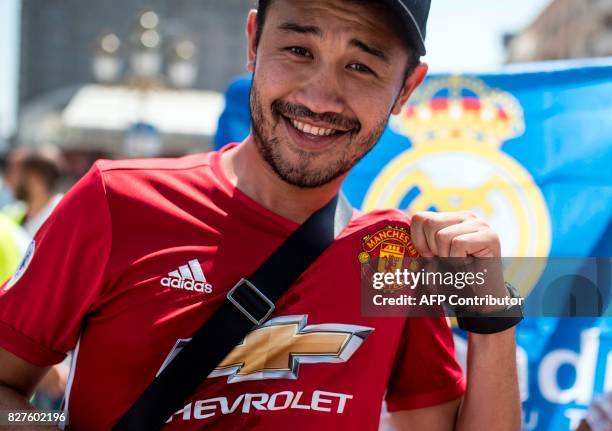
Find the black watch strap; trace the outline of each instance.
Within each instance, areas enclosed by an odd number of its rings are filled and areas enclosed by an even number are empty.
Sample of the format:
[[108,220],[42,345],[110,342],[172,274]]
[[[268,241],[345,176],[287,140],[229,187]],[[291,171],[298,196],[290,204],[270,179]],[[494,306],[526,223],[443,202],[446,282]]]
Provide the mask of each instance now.
[[[462,329],[469,332],[481,334],[492,334],[502,332],[515,326],[523,319],[523,314],[521,305],[516,304],[496,313],[488,313],[484,315],[480,315],[476,313],[457,312],[457,316],[458,326]],[[511,297],[517,299],[521,297],[517,289],[506,282],[505,284]]]

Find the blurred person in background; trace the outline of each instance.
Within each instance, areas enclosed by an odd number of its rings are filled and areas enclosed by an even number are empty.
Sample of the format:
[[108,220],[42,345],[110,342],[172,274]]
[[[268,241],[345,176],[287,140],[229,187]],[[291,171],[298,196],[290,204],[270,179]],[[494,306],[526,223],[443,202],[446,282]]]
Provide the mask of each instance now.
[[15,188],[15,197],[25,203],[25,211],[20,221],[20,223],[32,238],[62,198],[62,194],[58,192],[58,187],[62,178],[64,169],[63,162],[60,152],[54,147],[45,147],[45,148],[20,155],[13,163],[10,180]]

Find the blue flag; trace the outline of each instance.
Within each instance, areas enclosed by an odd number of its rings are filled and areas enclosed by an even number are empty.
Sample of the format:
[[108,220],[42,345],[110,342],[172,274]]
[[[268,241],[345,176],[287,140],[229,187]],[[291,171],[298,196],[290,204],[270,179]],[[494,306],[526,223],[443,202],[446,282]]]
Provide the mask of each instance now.
[[[544,63],[498,73],[474,76],[433,75],[418,89],[398,116],[392,118],[378,144],[349,174],[343,188],[352,205],[365,210],[392,206],[410,212],[472,210],[479,214],[501,235],[503,256],[612,256],[612,59],[587,62]],[[518,352],[525,430],[569,431],[577,426],[596,393],[612,390],[612,322],[606,318],[528,318],[518,328]],[[227,94],[227,108],[220,120],[216,146],[241,141],[249,132],[248,95],[251,78],[245,77],[232,84]],[[464,334],[456,330],[457,352],[465,347]]]

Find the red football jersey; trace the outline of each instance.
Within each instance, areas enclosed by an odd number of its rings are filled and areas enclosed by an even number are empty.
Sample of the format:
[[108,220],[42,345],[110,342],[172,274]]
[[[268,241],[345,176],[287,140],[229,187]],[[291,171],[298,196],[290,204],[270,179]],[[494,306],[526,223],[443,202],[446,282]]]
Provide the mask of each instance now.
[[[192,334],[214,313],[236,281],[254,272],[299,225],[259,205],[233,186],[220,169],[220,152],[171,159],[100,161],[72,188],[39,232],[16,275],[0,291],[0,346],[41,367],[59,362],[73,350],[71,372],[65,402],[71,430],[109,430]],[[455,399],[463,394],[465,385],[463,373],[455,358],[452,334],[444,318],[391,318],[362,316],[360,308],[360,260],[363,238],[391,225],[409,229],[409,219],[399,211],[380,211],[362,215],[355,214],[349,226],[282,297],[269,321],[251,332],[200,386],[182,409],[171,417],[165,430],[233,429],[329,429],[377,429],[382,402],[386,395],[389,411],[427,407]]]

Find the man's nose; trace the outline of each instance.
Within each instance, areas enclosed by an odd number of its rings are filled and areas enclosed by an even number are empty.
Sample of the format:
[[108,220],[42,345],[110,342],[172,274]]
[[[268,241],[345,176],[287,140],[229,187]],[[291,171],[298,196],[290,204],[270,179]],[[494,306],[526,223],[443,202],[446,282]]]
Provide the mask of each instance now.
[[308,108],[315,113],[321,114],[329,112],[334,113],[341,114],[345,107],[345,101],[342,89],[342,82],[333,66],[325,65],[319,65],[315,68],[312,68],[307,80],[303,81],[296,96],[296,102]]

